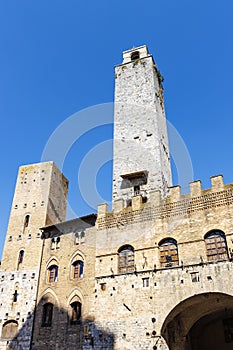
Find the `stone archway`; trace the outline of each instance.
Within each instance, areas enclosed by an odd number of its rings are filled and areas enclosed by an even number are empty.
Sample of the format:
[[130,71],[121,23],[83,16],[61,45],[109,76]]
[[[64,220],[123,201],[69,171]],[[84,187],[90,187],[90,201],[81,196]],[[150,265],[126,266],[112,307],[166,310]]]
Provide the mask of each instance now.
[[233,296],[221,293],[203,293],[189,298],[183,301],[174,308],[169,314],[164,322],[161,332],[162,336],[166,341],[170,350],[228,350],[233,348]]

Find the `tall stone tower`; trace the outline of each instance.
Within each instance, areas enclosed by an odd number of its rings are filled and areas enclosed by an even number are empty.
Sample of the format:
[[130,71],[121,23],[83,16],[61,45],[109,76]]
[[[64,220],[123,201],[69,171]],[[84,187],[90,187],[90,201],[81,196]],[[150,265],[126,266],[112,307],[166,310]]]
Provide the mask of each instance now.
[[171,186],[171,176],[170,161],[167,132],[163,98],[162,77],[157,69],[152,56],[149,54],[146,46],[142,46],[123,52],[123,63],[115,67],[115,93],[114,128],[114,157],[113,180],[113,201],[124,198],[125,205],[129,205],[133,196],[141,194],[145,200],[150,196],[150,192],[154,190],[160,190],[164,196],[168,186]]
[[[0,320],[2,323],[2,331],[0,343],[0,349],[5,349],[10,340],[11,348],[29,350],[33,321],[33,315],[36,297],[43,242],[41,238],[40,227],[54,223],[58,223],[65,220],[66,210],[66,203],[68,188],[68,181],[52,161],[44,163],[29,165],[20,167],[12,206],[2,259],[0,289],[1,287],[1,296],[4,301],[0,308]],[[16,334],[20,328],[20,335]]]

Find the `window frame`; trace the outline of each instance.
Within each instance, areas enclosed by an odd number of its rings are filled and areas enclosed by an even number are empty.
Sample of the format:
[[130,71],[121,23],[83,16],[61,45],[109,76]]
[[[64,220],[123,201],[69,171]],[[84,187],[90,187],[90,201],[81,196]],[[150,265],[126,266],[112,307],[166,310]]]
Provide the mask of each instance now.
[[219,229],[215,229],[210,231],[206,233],[204,237],[206,250],[207,261],[215,261],[228,260],[229,258],[228,248],[225,233]]
[[177,241],[174,238],[168,237],[164,239],[158,244],[160,256],[159,261],[160,261],[160,265],[162,268],[166,268],[170,267],[179,266],[179,260],[178,245]]
[[54,264],[53,264],[48,267],[48,282],[51,283],[56,283],[58,279],[58,272],[59,268],[58,265]]
[[78,259],[76,260],[72,263],[72,278],[76,280],[79,279],[83,278],[84,274],[84,264],[83,260]]
[[129,245],[125,245],[118,249],[118,272],[121,273],[134,272],[135,270],[135,252],[133,246]]

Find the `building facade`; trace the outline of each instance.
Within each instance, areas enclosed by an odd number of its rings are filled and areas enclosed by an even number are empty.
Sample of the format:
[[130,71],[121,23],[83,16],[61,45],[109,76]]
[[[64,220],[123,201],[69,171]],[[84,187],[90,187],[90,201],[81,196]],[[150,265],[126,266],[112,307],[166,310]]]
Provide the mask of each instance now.
[[2,260],[0,323],[1,334],[0,349],[67,350],[76,349],[137,350],[141,349],[182,350],[227,350],[233,348],[233,269],[232,260],[233,238],[233,184],[225,185],[221,175],[211,177],[211,188],[203,190],[200,181],[190,182],[190,192],[182,195],[179,186],[172,186],[168,141],[163,97],[162,78],[145,45],[123,52],[123,63],[115,68],[114,156],[113,183],[113,210],[109,212],[107,204],[99,204],[97,213],[66,221],[65,212],[68,182],[52,162],[20,167]]

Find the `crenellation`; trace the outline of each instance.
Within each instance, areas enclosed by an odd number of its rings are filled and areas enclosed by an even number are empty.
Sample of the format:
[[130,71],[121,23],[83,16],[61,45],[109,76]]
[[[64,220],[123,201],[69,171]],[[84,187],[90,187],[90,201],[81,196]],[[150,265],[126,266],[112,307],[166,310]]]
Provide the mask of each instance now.
[[137,211],[141,209],[142,207],[142,196],[140,195],[135,195],[137,196],[133,196],[132,199],[132,211]]
[[190,183],[190,196],[193,198],[201,196],[202,191],[202,187],[201,182],[200,180],[196,180],[196,181]]
[[118,199],[114,201],[113,204],[113,210],[115,213],[120,212],[124,209],[124,200],[122,199]]
[[169,187],[168,196],[166,199],[166,201],[173,203],[171,202],[177,202],[181,200],[181,188],[178,184],[178,186]]
[[221,175],[215,175],[217,176],[213,176],[209,179],[211,179],[212,189],[213,192],[218,192],[224,189],[224,188],[223,176]]
[[105,202],[104,204],[99,204],[98,207],[98,216],[101,217],[105,217],[108,211],[108,206]]

